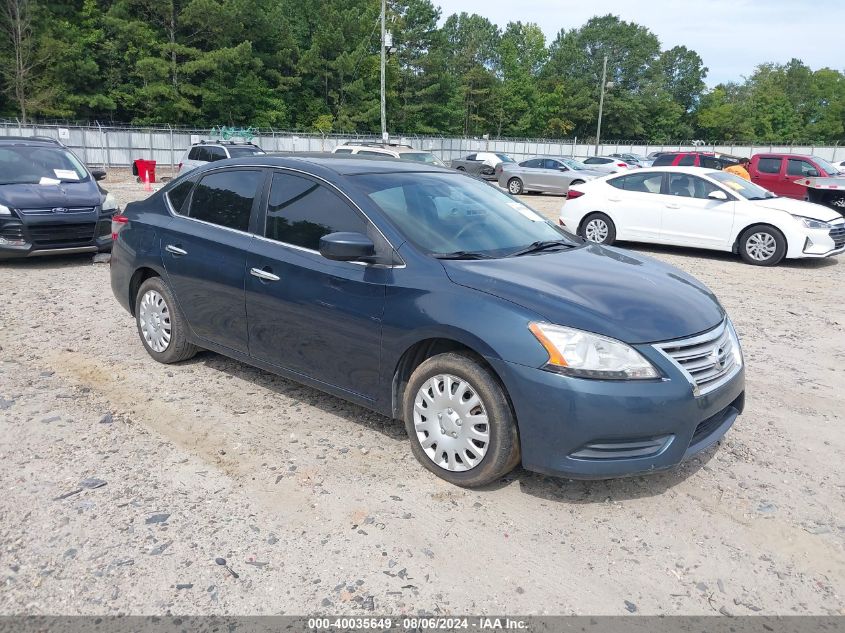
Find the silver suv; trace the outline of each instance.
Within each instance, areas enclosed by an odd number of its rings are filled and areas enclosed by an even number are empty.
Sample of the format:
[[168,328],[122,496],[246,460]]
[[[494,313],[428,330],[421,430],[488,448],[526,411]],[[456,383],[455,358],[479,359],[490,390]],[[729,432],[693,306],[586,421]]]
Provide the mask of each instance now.
[[403,144],[374,142],[350,142],[334,147],[333,154],[350,154],[364,156],[379,156],[383,158],[389,157],[418,162],[441,167],[446,167],[445,163],[430,152],[416,149],[411,146]]
[[266,154],[260,147],[252,143],[229,141],[201,141],[187,149],[179,164],[178,173],[186,172],[208,163],[229,158],[236,158]]

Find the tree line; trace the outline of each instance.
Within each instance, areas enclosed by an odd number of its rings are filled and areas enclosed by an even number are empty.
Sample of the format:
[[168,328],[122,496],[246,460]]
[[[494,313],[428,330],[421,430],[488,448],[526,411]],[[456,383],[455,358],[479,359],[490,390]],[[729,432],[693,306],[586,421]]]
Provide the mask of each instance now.
[[[137,124],[238,125],[321,132],[379,132],[380,0],[0,0],[0,116],[127,122]],[[609,15],[595,17],[578,27],[561,30],[550,43],[536,23],[511,22],[501,29],[483,15],[460,13],[441,19],[441,11],[429,0],[389,0],[387,18],[395,49],[387,63],[388,128],[394,133],[590,139],[595,133],[603,59],[608,58],[602,137],[657,142],[696,138],[742,141],[803,141],[832,142],[845,140],[845,74],[835,69],[812,70],[799,60],[758,66],[749,76],[706,90],[707,69],[697,52],[682,45],[663,50],[657,37],[647,27]]]

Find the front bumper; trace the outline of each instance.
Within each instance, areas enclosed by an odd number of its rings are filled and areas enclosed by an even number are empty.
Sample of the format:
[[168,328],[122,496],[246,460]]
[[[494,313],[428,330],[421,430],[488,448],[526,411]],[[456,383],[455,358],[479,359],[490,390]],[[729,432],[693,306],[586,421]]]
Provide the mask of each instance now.
[[93,214],[67,215],[63,217],[50,216],[28,217],[6,216],[0,217],[0,260],[22,258],[34,256],[106,251],[111,248],[111,219],[115,211]]
[[528,470],[575,479],[600,479],[651,473],[671,468],[715,443],[725,434],[744,408],[744,368],[719,387],[699,397],[693,396],[692,385],[681,372],[649,353],[650,359],[666,376],[664,380],[618,381],[574,378],[539,369],[493,359],[489,359],[504,381],[514,407],[518,422],[523,465]]

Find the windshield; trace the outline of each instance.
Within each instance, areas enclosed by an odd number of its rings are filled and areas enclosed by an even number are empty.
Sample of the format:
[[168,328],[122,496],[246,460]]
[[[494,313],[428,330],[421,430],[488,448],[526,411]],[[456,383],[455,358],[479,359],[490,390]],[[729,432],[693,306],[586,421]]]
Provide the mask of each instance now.
[[729,172],[719,171],[708,174],[710,178],[724,185],[734,193],[748,200],[757,200],[776,197],[773,193]]
[[843,170],[843,168],[832,164],[826,160],[815,156],[813,158],[814,160],[822,170],[828,174],[836,174]]
[[559,160],[565,164],[568,168],[575,170],[587,170],[590,168],[583,163],[577,160],[570,158],[560,158]]
[[506,154],[501,154],[497,153],[496,156],[504,163],[514,163],[515,161],[513,158]]
[[229,147],[228,149],[231,158],[248,157],[248,156],[263,155],[266,153],[259,148],[255,147]]
[[470,253],[493,257],[504,256],[540,241],[564,241],[568,246],[581,243],[531,209],[484,182],[456,174],[436,173],[362,174],[354,178],[355,182],[388,217],[407,239],[424,251],[436,256],[454,253]]
[[89,178],[87,170],[72,153],[61,147],[40,146],[6,146],[0,147],[0,184],[57,184],[61,182],[75,182],[84,181]]
[[399,159],[406,160],[445,167],[445,164],[433,154],[428,152],[408,152],[399,154]]

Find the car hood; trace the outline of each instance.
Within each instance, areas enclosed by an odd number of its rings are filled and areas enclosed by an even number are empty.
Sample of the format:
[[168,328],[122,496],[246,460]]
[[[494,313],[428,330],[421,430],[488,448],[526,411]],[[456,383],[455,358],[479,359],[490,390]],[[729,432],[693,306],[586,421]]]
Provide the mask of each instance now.
[[780,197],[761,200],[749,201],[754,205],[768,209],[785,212],[827,222],[837,219],[841,217],[839,213],[822,205],[790,198]]
[[96,206],[102,203],[103,195],[96,181],[90,179],[85,181],[69,183],[64,182],[58,185],[16,184],[0,185],[0,203],[11,208],[28,209],[34,209],[64,207]]
[[442,260],[447,275],[454,283],[500,297],[527,308],[549,322],[593,332],[634,344],[683,338],[712,328],[723,320],[724,312],[713,293],[697,280],[678,269],[645,256],[610,247],[588,244],[569,250],[490,260]]

